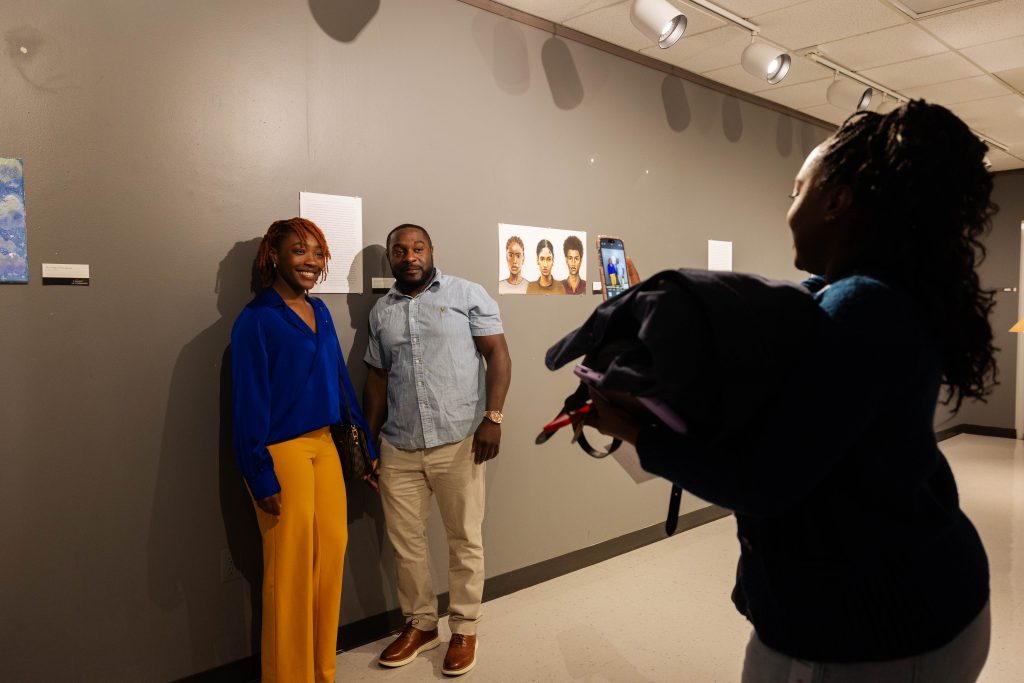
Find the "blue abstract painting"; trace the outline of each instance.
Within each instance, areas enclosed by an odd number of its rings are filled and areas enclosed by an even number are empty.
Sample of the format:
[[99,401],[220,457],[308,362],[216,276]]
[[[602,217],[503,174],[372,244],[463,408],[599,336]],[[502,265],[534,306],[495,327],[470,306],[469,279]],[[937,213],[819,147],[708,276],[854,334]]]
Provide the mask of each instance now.
[[28,278],[23,164],[22,159],[0,158],[0,283],[27,283]]

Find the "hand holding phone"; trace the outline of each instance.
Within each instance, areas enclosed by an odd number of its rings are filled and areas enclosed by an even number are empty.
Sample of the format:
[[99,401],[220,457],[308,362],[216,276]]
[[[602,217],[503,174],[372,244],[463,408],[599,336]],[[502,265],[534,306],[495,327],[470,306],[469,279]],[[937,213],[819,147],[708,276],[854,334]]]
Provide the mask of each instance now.
[[601,235],[597,239],[597,250],[602,286],[603,299],[606,300],[622,293],[635,283],[631,282],[624,245],[621,238]]
[[[674,431],[680,434],[684,434],[688,431],[685,422],[667,403],[657,398],[640,396],[630,396],[627,401],[634,399],[648,411],[656,417],[664,424]],[[585,384],[592,387],[603,379],[603,374],[583,365],[575,365],[574,374]]]

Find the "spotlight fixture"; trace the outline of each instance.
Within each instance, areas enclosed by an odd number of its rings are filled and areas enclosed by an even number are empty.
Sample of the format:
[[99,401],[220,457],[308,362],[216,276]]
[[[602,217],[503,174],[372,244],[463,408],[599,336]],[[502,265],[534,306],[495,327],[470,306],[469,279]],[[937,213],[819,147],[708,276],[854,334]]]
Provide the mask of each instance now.
[[789,54],[765,43],[752,42],[744,50],[741,56],[741,63],[744,69],[753,76],[764,80],[773,85],[781,81],[788,73],[791,63],[791,58]]
[[875,111],[880,114],[886,114],[898,108],[903,103],[900,99],[890,96],[886,93],[883,93],[882,100]]
[[836,78],[828,88],[826,94],[826,99],[832,104],[843,109],[853,109],[857,111],[863,111],[869,107],[874,97],[874,89],[861,83],[845,78],[839,78],[837,73]]
[[633,0],[630,11],[630,19],[632,24],[642,33],[650,39],[656,41],[660,48],[665,49],[675,44],[685,31],[687,24],[687,17],[666,0]]

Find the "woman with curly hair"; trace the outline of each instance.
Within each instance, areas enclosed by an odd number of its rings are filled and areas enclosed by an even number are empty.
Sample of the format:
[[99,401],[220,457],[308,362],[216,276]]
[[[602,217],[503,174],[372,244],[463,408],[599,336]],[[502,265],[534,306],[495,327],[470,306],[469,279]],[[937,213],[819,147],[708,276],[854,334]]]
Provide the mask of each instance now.
[[805,283],[824,314],[821,334],[808,342],[800,365],[751,431],[707,438],[642,423],[595,395],[595,427],[636,444],[643,466],[712,502],[734,510],[741,548],[733,602],[755,627],[746,651],[742,682],[975,682],[988,655],[990,626],[987,556],[976,530],[960,508],[954,477],[936,442],[933,422],[940,395],[957,410],[965,399],[984,398],[996,378],[989,315],[994,293],[981,289],[975,269],[986,253],[980,241],[996,208],[990,201],[992,182],[984,164],[985,145],[948,109],[914,100],[885,115],[857,113],[810,155],[797,175],[788,216],[797,267],[816,275]]
[[321,230],[309,220],[295,218],[273,222],[264,237],[253,265],[254,300],[245,307],[234,324],[231,341],[236,458],[254,500],[263,543],[263,567],[261,661],[263,683],[297,681],[323,683],[334,681],[344,556],[347,542],[346,492],[339,458],[328,426],[347,420],[348,415],[369,433],[355,397],[332,318],[324,302],[306,293],[326,272],[330,253]]

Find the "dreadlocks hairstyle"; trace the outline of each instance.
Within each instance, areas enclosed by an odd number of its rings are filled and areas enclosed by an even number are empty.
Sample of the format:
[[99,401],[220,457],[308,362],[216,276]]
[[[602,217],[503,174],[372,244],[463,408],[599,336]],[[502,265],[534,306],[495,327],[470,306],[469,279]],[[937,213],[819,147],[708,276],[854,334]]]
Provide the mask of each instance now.
[[326,275],[328,270],[327,263],[331,257],[325,237],[319,227],[313,222],[303,218],[296,217],[291,219],[279,220],[271,224],[262,240],[252,266],[251,291],[258,292],[271,286],[275,277],[275,265],[271,256],[271,250],[278,250],[283,239],[293,233],[302,240],[307,241],[310,237],[317,242],[323,251],[325,260],[325,265],[320,277],[321,281]]
[[994,305],[994,290],[982,290],[975,268],[985,259],[986,249],[979,239],[991,229],[991,218],[999,208],[989,200],[993,181],[983,162],[987,147],[948,109],[919,100],[911,101],[885,115],[867,112],[853,115],[840,127],[821,159],[822,184],[842,183],[852,188],[855,206],[863,213],[866,243],[873,246],[859,257],[858,270],[876,274],[908,290],[923,310],[927,324],[940,341],[943,360],[943,383],[947,389],[944,404],[954,403],[955,413],[966,398],[984,399],[995,383],[997,374],[989,315]]

